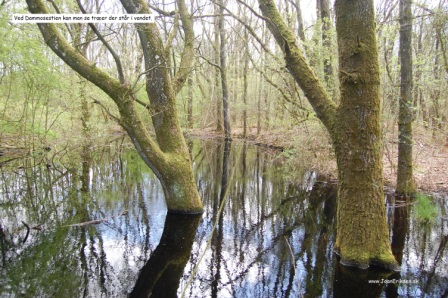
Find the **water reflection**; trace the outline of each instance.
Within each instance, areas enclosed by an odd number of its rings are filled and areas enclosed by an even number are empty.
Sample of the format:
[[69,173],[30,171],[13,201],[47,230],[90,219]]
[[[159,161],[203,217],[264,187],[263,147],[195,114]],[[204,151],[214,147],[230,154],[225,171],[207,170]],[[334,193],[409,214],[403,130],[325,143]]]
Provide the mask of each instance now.
[[167,214],[163,231],[160,242],[146,263],[141,269],[134,287],[129,297],[177,297],[177,289],[186,264],[188,262],[199,222],[201,217],[200,215],[189,215]]
[[391,277],[392,273],[378,271],[374,269],[367,270],[363,270],[355,268],[342,266],[339,262],[335,262],[334,293],[334,297],[360,297],[367,298],[380,297],[381,294],[384,288],[387,284],[387,279]]
[[[165,296],[204,297],[349,297],[393,297],[446,296],[448,283],[446,242],[448,237],[447,222],[442,220],[430,228],[413,221],[410,208],[388,208],[392,246],[395,255],[402,265],[402,273],[390,275],[372,270],[361,271],[340,267],[332,251],[335,236],[336,188],[315,172],[304,169],[290,168],[281,156],[244,143],[233,143],[216,140],[197,140],[189,142],[199,190],[204,202],[205,211],[202,217],[182,217],[167,214],[160,185],[135,152],[120,146],[107,146],[99,150],[86,147],[76,156],[65,157],[60,154],[39,163],[30,159],[0,168],[0,240],[2,255],[0,275],[0,297],[55,297],[147,297],[151,292],[156,298],[162,290]],[[447,199],[436,199],[443,218],[447,218]],[[105,219],[101,224],[72,227],[67,225]],[[417,281],[409,284],[386,282],[388,279]],[[22,221],[31,228],[28,239],[23,242],[27,231]],[[368,280],[383,280],[383,284],[373,284]]]

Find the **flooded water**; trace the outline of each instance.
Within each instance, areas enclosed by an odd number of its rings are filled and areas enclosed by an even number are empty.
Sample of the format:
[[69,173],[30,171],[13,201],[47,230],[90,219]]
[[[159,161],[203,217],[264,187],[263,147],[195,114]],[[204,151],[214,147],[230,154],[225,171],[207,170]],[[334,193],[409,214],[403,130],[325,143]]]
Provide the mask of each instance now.
[[199,190],[206,210],[201,216],[167,215],[161,188],[151,171],[145,166],[134,150],[121,147],[118,143],[104,148],[85,148],[76,156],[66,156],[63,151],[51,157],[44,155],[4,165],[0,169],[0,242],[1,246],[0,297],[185,297],[448,297],[448,253],[446,248],[448,237],[447,197],[435,197],[441,216],[433,226],[421,224],[413,219],[410,207],[396,207],[391,202],[387,209],[394,254],[401,263],[402,272],[393,274],[374,270],[359,270],[340,267],[332,250],[335,237],[336,186],[326,181],[314,171],[292,168],[280,154],[242,143],[227,143],[216,140],[196,140],[189,143]]

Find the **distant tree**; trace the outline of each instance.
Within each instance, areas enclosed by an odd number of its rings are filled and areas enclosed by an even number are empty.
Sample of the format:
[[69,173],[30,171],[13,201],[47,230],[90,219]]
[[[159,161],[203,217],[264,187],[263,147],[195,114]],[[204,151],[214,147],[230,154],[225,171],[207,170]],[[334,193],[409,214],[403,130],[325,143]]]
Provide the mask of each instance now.
[[218,25],[220,44],[219,53],[221,85],[222,91],[222,101],[223,121],[225,137],[227,138],[231,138],[230,118],[229,101],[229,96],[227,76],[227,65],[226,58],[228,54],[226,50],[226,44],[227,42],[226,37],[226,33],[224,25],[224,4],[222,0],[218,0],[219,10]]
[[324,87],[307,62],[292,30],[287,26],[276,7],[273,0],[259,0],[260,8],[270,30],[283,53],[287,68],[307,97],[317,115],[330,134],[337,159],[338,176],[337,235],[334,249],[341,256],[341,263],[345,265],[366,268],[370,265],[376,265],[391,269],[398,269],[397,262],[392,254],[387,223],[384,201],[381,155],[380,100],[379,88],[380,83],[373,0],[336,0],[335,5],[337,36],[339,57],[340,104],[336,105],[335,101],[330,98]]
[[411,8],[412,4],[412,0],[399,0],[400,22],[400,45],[399,52],[401,69],[400,74],[401,79],[399,103],[398,134],[398,158],[397,181],[396,190],[397,194],[407,196],[412,195],[415,191],[413,172],[413,157],[412,153],[413,141],[412,129],[413,115],[412,109],[413,105],[413,98],[412,93],[413,85],[412,48],[412,12]]
[[332,47],[331,32],[331,24],[330,5],[328,0],[317,0],[316,6],[317,8],[317,12],[321,26],[321,32],[323,52],[324,53],[323,62],[324,77],[327,89],[331,95],[334,89],[333,68],[333,61],[331,52]]
[[[141,74],[146,76],[146,93],[149,99],[147,103],[139,100],[133,87],[126,79],[120,67],[120,58],[97,29],[95,33],[108,51],[114,58],[117,73],[116,77],[97,67],[94,61],[89,61],[61,32],[55,24],[37,24],[46,44],[69,66],[83,77],[101,89],[112,99],[119,111],[119,116],[111,115],[123,128],[127,132],[141,157],[152,170],[160,181],[163,189],[167,206],[169,212],[182,213],[200,213],[203,209],[194,178],[190,157],[178,120],[175,97],[184,84],[190,71],[193,55],[193,45],[194,41],[193,24],[184,0],[177,0],[177,6],[184,35],[184,46],[178,69],[174,76],[170,78],[169,56],[156,23],[135,24],[144,58],[145,72]],[[144,0],[120,0],[123,6],[129,14],[150,12],[148,5]],[[31,13],[49,13],[49,9],[42,0],[26,0]],[[146,124],[138,108],[138,104],[142,104],[151,119],[155,134],[155,138],[151,136]]]

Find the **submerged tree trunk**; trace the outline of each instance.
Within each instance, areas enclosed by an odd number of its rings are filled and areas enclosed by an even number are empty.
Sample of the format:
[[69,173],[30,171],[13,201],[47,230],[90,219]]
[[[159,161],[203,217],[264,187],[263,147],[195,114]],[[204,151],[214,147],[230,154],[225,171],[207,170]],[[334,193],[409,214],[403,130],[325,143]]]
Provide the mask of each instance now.
[[[40,30],[47,45],[70,67],[105,92],[115,103],[119,112],[119,116],[115,116],[109,113],[127,132],[143,160],[150,167],[162,184],[168,211],[176,213],[201,213],[203,209],[194,178],[189,153],[179,123],[176,109],[175,96],[183,85],[190,70],[193,54],[193,47],[194,39],[192,22],[185,4],[183,0],[177,2],[184,32],[185,44],[178,70],[174,78],[170,78],[168,61],[159,31],[155,23],[136,24],[144,56],[146,75],[146,91],[151,103],[144,105],[151,117],[155,133],[156,139],[151,136],[137,108],[138,99],[130,84],[126,83],[122,72],[118,71],[119,80],[108,74],[87,59],[67,41],[54,24],[38,24]],[[121,0],[122,4],[128,13],[149,13],[149,8],[143,0]],[[42,0],[27,0],[29,10],[33,13],[50,13]],[[115,53],[100,34],[96,34],[110,52]],[[115,55],[117,66],[120,58]]]
[[[291,29],[287,27],[272,0],[259,0],[263,15],[269,19],[268,26],[285,55],[286,66],[310,102],[317,115],[329,132],[332,139],[337,161],[339,182],[338,187],[337,232],[335,251],[340,255],[342,264],[364,268],[374,265],[396,270],[398,266],[391,250],[384,201],[381,155],[381,148],[379,78],[378,56],[375,32],[374,9],[372,0],[336,0],[336,27],[339,50],[340,82],[340,104],[337,106],[307,63]],[[352,29],[356,27],[356,34]]]
[[401,78],[399,108],[398,131],[398,161],[397,178],[396,193],[399,195],[409,196],[415,194],[415,189],[413,177],[413,160],[412,149],[413,145],[412,126],[413,117],[412,108],[413,99],[412,94],[413,69],[412,66],[412,12],[411,8],[412,0],[400,0],[399,4],[400,16],[400,47],[399,51],[401,68]]
[[[341,255],[341,264],[366,268],[371,264],[379,264],[386,267],[395,266],[396,262],[391,252],[384,200],[381,155],[380,96],[379,92],[380,82],[373,1],[367,0],[354,1],[342,0],[337,0],[335,6],[337,19],[336,24],[338,41],[341,94],[341,99],[336,115],[336,129],[333,135],[338,167],[339,191],[337,225],[337,237],[334,249]],[[353,28],[357,29],[354,35]]]

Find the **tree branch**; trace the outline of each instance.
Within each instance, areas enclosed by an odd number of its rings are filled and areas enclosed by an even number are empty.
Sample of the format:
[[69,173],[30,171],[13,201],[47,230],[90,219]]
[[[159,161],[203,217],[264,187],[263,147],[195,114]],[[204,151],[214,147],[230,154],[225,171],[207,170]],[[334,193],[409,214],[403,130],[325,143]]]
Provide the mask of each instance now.
[[98,100],[97,101],[94,97],[93,99],[93,103],[100,105],[109,117],[116,121],[119,125],[120,122],[120,119],[112,114],[107,108],[107,107]]
[[[228,12],[230,16],[231,16],[245,27],[246,29],[254,38],[260,45],[263,49],[266,52],[277,61],[281,60],[275,55],[270,50],[261,39],[255,32],[256,31],[243,20],[232,12],[227,8],[223,6],[222,7],[223,9]],[[268,22],[270,21],[266,18],[261,16],[262,19],[267,21]],[[216,5],[221,6],[220,4],[215,1],[212,2],[216,4]],[[253,9],[250,9],[250,10],[258,16],[259,15],[255,13],[257,12],[253,12]],[[247,7],[246,3],[244,5]],[[243,2],[237,1],[241,3]]]
[[155,6],[148,3],[148,7],[153,10],[160,14],[161,15],[169,17],[171,17],[175,16],[176,12],[174,11],[168,12],[158,8]]
[[[93,23],[88,23],[89,26],[105,46],[114,58],[117,68],[118,75],[120,83],[123,84],[125,83],[125,80],[121,61],[119,57],[110,45],[104,38]],[[83,14],[86,14],[86,11],[82,5],[81,1],[77,0],[78,5],[80,9]]]
[[254,62],[251,56],[249,55],[248,57],[257,72],[259,72],[267,82],[279,92],[284,100],[285,101],[291,104],[295,107],[305,112],[305,113],[309,114],[310,111],[302,107],[289,96],[284,90],[284,88],[282,88],[278,85],[270,78],[266,72],[259,68]]
[[[97,86],[112,98],[117,104],[121,104],[122,98],[129,90],[121,85],[120,82],[110,76],[105,72],[98,68],[74,48],[69,43],[61,34],[54,24],[50,23],[40,23],[38,26],[44,38],[45,43],[69,66],[83,77]],[[28,7],[31,13],[47,14],[49,12],[42,0],[27,0]]]
[[297,83],[301,88],[312,106],[318,117],[330,132],[334,130],[333,123],[336,111],[336,105],[326,91],[322,83],[317,77],[307,62],[301,48],[297,45],[297,41],[295,36],[291,29],[287,26],[276,7],[273,0],[258,0],[263,15],[270,20],[267,24],[269,29],[274,36],[278,44],[285,55],[286,67],[294,78]]
[[184,48],[182,53],[178,71],[173,79],[173,88],[176,95],[179,92],[185,83],[188,76],[191,71],[191,67],[194,56],[194,39],[193,22],[186,5],[184,0],[177,0],[178,5],[180,18],[182,22],[182,27],[185,35]]
[[[150,136],[134,105],[135,99],[131,88],[126,84],[122,84],[117,80],[98,68],[71,46],[58,30],[54,24],[50,23],[42,23],[38,25],[46,43],[51,49],[55,53],[70,67],[82,76],[105,92],[114,101],[118,108],[120,115],[120,119],[114,117],[129,135],[141,157],[160,179],[160,174],[159,170],[168,165],[165,162],[165,156],[160,147]],[[30,13],[47,14],[48,10],[42,0],[26,0]]]
[[[180,13],[176,12],[174,19],[172,30],[169,32],[166,43],[164,49],[165,58],[170,56],[170,52],[172,45],[173,40],[177,33],[179,24],[179,14]],[[167,63],[169,68],[171,68],[171,60],[169,59],[167,59]]]
[[206,58],[200,53],[199,56],[199,58],[201,58],[207,62],[207,63],[216,68],[220,70],[221,72],[221,67],[215,63],[214,63],[208,59]]

